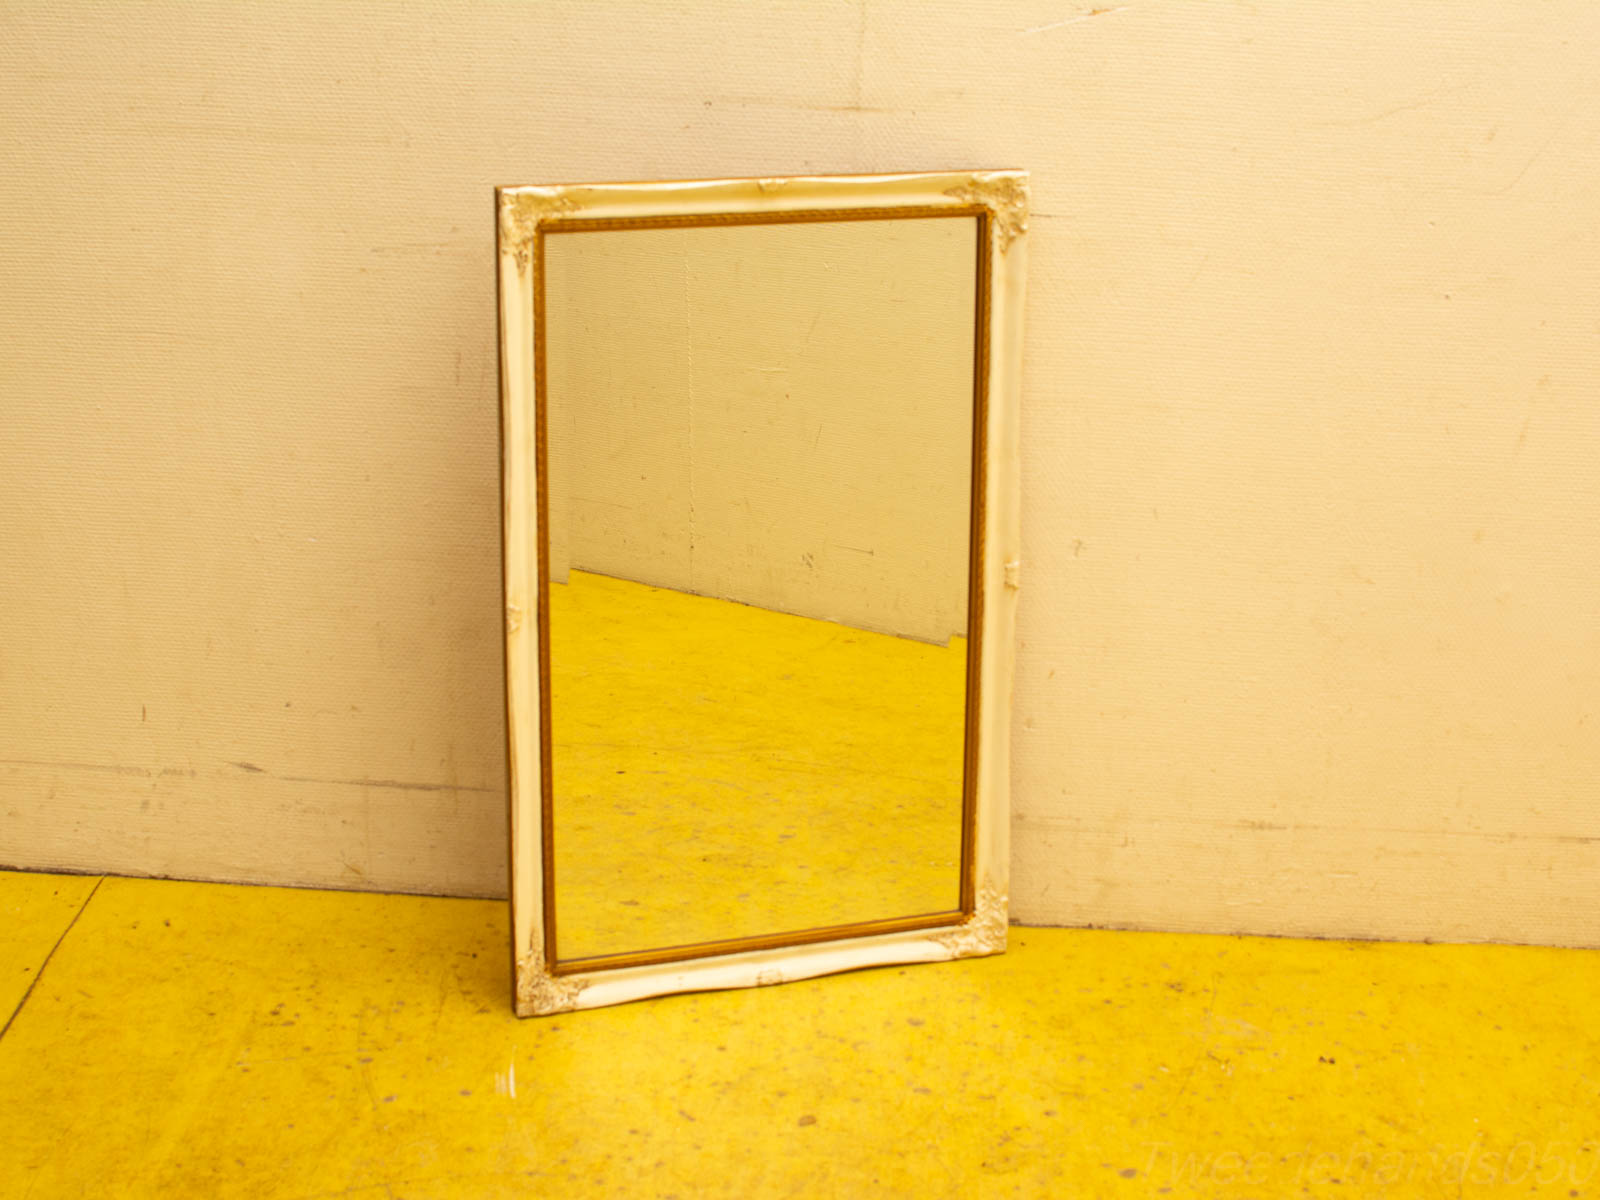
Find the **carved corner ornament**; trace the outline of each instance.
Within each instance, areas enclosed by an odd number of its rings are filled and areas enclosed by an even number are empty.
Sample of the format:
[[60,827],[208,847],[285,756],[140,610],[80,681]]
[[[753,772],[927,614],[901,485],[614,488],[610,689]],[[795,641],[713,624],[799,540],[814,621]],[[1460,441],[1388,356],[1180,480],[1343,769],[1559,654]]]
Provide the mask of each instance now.
[[519,1015],[549,1015],[574,1010],[579,995],[587,986],[587,981],[549,975],[542,963],[531,955],[518,962],[516,1007]]
[[946,189],[945,194],[969,204],[981,205],[989,210],[999,237],[1001,253],[1007,251],[1015,238],[1026,232],[1028,224],[1029,190],[1026,177],[1003,173],[980,173],[972,176],[970,182],[958,187]]
[[572,212],[577,206],[576,202],[564,189],[545,187],[530,187],[501,192],[499,208],[500,252],[514,256],[519,276],[525,273],[531,260],[533,243],[540,220]]
[[990,880],[984,879],[976,898],[976,909],[972,918],[960,928],[938,935],[937,940],[950,951],[952,957],[972,957],[1000,953],[1006,948],[1008,930],[1007,897],[996,889]]

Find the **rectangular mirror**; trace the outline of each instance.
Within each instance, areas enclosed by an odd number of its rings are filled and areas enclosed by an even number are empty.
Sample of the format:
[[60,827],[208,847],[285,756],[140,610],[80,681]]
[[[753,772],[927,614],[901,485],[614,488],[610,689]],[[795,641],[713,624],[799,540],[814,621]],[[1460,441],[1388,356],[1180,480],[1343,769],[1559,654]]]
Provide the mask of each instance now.
[[875,964],[946,959],[1002,950],[1006,923],[1006,752],[1016,540],[1014,415],[1026,206],[1026,175],[1002,172],[503,188],[498,192],[513,937],[517,1012],[538,1015],[682,990],[762,984]]

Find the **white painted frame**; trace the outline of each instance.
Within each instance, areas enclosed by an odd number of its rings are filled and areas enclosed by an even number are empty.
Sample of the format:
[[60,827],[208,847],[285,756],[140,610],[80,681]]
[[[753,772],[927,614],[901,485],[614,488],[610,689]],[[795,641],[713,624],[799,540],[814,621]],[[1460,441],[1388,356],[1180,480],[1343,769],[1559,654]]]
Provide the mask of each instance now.
[[[1028,198],[1026,172],[1000,171],[512,187],[497,189],[499,327],[503,462],[502,489],[514,1003],[518,1016],[544,1015],[676,992],[769,984],[869,966],[938,961],[1002,952],[1007,940],[1009,859],[1009,731],[1020,542],[1017,425]],[[724,953],[675,961],[556,974],[546,962],[544,942],[545,831],[540,730],[542,696],[538,637],[539,555],[536,397],[535,300],[541,225],[553,222],[902,208],[972,210],[987,232],[987,362],[976,371],[985,390],[984,517],[978,562],[983,598],[977,711],[972,728],[976,740],[970,913],[950,924]]]

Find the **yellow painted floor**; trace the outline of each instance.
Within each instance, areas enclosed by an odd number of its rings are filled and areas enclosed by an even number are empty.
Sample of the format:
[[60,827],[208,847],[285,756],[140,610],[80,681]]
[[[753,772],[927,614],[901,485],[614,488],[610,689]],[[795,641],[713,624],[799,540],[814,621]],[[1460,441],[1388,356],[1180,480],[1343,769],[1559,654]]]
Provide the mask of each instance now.
[[1017,928],[1005,957],[853,973],[773,988],[682,996],[537,1021],[510,1015],[505,906],[492,902],[0,872],[0,1196],[15,1197],[443,1198],[448,1197],[976,1197],[1600,1195],[1600,953],[1557,949],[1370,944]]

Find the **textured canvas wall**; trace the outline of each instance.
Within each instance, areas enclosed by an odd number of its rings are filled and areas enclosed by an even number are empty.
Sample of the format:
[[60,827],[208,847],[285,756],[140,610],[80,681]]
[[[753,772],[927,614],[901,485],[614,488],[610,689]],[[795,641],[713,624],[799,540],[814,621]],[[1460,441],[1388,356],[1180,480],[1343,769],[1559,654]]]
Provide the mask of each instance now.
[[1034,173],[1024,422],[1025,570],[1015,731],[1015,914],[1023,920],[1182,928],[1600,943],[1600,406],[1600,252],[1594,215],[1600,179],[1600,15],[1585,3],[1080,4],[638,2],[622,4],[5,5],[0,53],[0,405],[0,862],[480,894],[504,888],[491,185],[510,182],[1019,165]]

